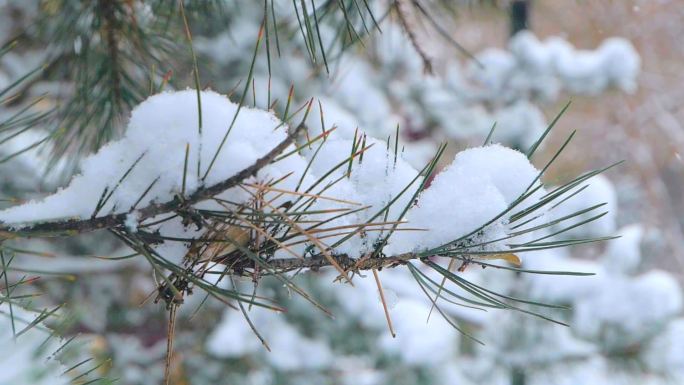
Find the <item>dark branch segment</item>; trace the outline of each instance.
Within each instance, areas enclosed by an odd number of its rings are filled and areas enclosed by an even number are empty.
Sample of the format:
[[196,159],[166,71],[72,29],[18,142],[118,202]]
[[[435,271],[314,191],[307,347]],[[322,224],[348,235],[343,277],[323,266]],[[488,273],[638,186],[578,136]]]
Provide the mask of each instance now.
[[[412,260],[415,260],[426,257],[415,253],[404,253],[399,255],[377,258],[368,256],[356,259],[352,258],[345,254],[333,254],[331,257],[346,271],[352,271],[378,269],[403,265]],[[280,273],[302,269],[310,269],[315,270],[323,267],[332,266],[330,260],[321,254],[303,258],[272,259],[267,262],[268,267],[275,272]],[[254,267],[254,261],[248,258],[244,258],[239,261],[230,265],[231,270],[236,273]]]

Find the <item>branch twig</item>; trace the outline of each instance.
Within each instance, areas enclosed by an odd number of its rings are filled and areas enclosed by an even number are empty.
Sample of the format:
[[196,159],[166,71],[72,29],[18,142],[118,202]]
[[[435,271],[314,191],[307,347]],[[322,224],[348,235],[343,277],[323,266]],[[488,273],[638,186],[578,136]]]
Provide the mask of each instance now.
[[[416,260],[425,257],[414,253],[406,253],[397,255],[378,258],[364,258],[358,259],[352,258],[345,254],[334,254],[330,257],[343,269],[349,271],[354,271],[375,269],[379,270],[386,267],[393,267],[405,264],[412,260]],[[302,258],[295,258],[273,259],[269,260],[268,264],[270,268],[279,273],[303,269],[310,269],[315,270],[324,267],[332,265],[329,259],[321,253],[310,257]],[[233,271],[240,271],[246,268],[253,268],[254,262],[248,259],[244,259],[244,261],[239,261],[232,266]]]
[[432,74],[433,70],[432,61],[419,42],[417,36],[413,27],[410,23],[408,17],[408,10],[404,8],[410,6],[399,0],[397,0],[394,4],[399,21],[403,29],[408,36],[410,42],[422,60],[423,62],[424,72],[427,74]]

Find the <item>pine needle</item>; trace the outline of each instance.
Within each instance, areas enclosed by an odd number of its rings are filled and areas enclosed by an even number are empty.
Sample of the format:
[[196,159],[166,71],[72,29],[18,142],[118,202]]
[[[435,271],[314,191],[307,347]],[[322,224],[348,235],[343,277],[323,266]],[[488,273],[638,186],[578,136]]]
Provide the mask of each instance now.
[[392,323],[387,304],[386,302],[382,285],[378,275],[377,269],[372,269],[372,271],[379,293],[387,323],[390,333],[394,339],[396,338],[396,334],[394,331]]
[[177,310],[177,304],[171,304],[169,310],[169,316],[167,334],[167,343],[165,363],[164,377],[164,381],[165,385],[169,385],[170,383],[171,364],[173,352],[173,344],[175,337],[175,329]]

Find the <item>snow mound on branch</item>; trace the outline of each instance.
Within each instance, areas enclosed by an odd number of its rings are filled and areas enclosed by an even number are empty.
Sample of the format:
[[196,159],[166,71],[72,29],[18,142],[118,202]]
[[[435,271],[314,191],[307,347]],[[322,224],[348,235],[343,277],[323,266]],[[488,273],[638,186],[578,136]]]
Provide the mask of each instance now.
[[[198,132],[197,93],[193,90],[158,94],[141,103],[132,113],[125,135],[119,140],[108,144],[95,154],[84,159],[81,164],[81,173],[72,179],[67,187],[41,201],[35,201],[0,212],[0,221],[7,223],[18,223],[49,220],[61,218],[88,218],[94,213],[96,205],[104,190],[108,189],[112,196],[100,211],[100,215],[116,212],[128,212],[134,205],[140,209],[154,201],[163,202],[171,199],[182,189],[186,146],[189,146],[188,167],[186,181],[186,193],[193,193],[202,182],[197,174],[198,158],[201,154],[201,175],[205,173],[224,136],[237,109],[236,105],[224,96],[211,91],[203,91],[201,95],[202,107],[202,136]],[[204,183],[209,186],[227,178],[252,164],[286,137],[285,127],[274,115],[261,110],[242,108],[233,128]],[[115,187],[130,168],[131,170],[120,186]]]
[[[468,235],[483,225],[491,222],[510,205],[525,193],[528,187],[534,183],[539,184],[537,180],[539,172],[522,153],[497,144],[483,147],[472,148],[458,153],[451,164],[436,176],[430,187],[420,195],[417,205],[408,212],[407,219],[411,226],[425,229],[429,232],[404,232],[396,235],[391,244],[392,250],[404,252],[425,248],[436,247]],[[505,237],[507,218],[504,216],[495,220],[486,233],[481,236],[483,242]],[[521,208],[538,200],[544,192],[542,187],[521,203]]]
[[[324,248],[356,257],[373,250],[398,220],[408,220],[393,235],[386,252],[398,253],[438,246],[478,230],[497,216],[519,197],[536,180],[539,173],[522,153],[497,145],[475,148],[459,153],[451,164],[417,200],[417,206],[412,199],[423,180],[418,171],[381,141],[367,136],[355,127],[345,126],[330,134],[327,139],[302,148],[298,153],[292,144],[283,152],[291,155],[267,165],[242,185],[223,192],[217,197],[236,204],[244,204],[252,200],[256,185],[278,180],[277,191],[267,191],[269,204],[262,209],[272,213],[286,203],[295,204],[293,210],[308,210],[301,220],[325,222],[317,231],[321,242],[313,245],[303,231],[288,240],[293,247],[280,249],[274,258],[301,256],[308,251],[318,253]],[[210,186],[227,179],[253,164],[287,137],[287,126],[269,112],[247,108],[240,109],[225,97],[212,91],[201,91],[202,127],[199,131],[197,95],[193,89],[153,95],[134,110],[123,138],[109,144],[82,161],[80,174],[73,178],[67,187],[41,201],[33,201],[0,212],[0,220],[6,223],[23,223],[68,218],[90,218],[102,197],[112,194],[97,214],[128,213],[125,225],[129,232],[137,232],[140,219],[135,210],[156,202],[166,202],[181,193],[185,174],[186,194],[191,194],[203,186]],[[170,239],[155,246],[157,253],[176,263],[187,253],[188,245],[184,242],[201,234],[193,227],[185,225],[179,217],[145,228]],[[477,235],[482,240],[500,238],[506,235],[506,218],[502,216]],[[211,199],[195,204],[198,209],[226,211],[226,207]],[[339,114],[332,115],[343,124],[355,124],[353,118]],[[301,193],[320,196],[316,199],[301,199]],[[430,231],[402,231],[406,226]],[[354,151],[361,151],[364,144],[363,156],[350,157]],[[341,209],[357,211],[339,215]],[[538,200],[541,189],[529,201]],[[186,147],[188,168],[185,173]]]

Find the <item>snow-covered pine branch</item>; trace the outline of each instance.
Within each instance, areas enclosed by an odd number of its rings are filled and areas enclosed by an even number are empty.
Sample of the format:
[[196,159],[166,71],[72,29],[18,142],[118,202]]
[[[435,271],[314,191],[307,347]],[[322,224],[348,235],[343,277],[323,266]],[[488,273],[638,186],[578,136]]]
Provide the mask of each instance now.
[[[495,144],[463,151],[428,184],[421,173],[403,160],[400,150],[349,127],[333,127],[317,135],[309,131],[311,140],[293,144],[297,130],[288,135],[288,125],[266,111],[240,107],[223,96],[210,91],[201,92],[202,127],[199,131],[197,92],[188,90],[154,95],[134,110],[123,139],[109,144],[82,162],[81,173],[73,178],[67,187],[42,200],[29,202],[1,211],[3,238],[70,234],[105,229],[118,233],[138,252],[150,253],[176,266],[211,261],[231,266],[233,274],[249,266],[256,267],[255,257],[286,270],[333,264],[339,268],[375,268],[436,255],[465,258],[464,262],[534,247],[535,226],[543,225],[544,203],[563,195],[546,193],[540,183],[540,172],[519,152]],[[510,231],[511,214],[527,219],[529,230]],[[357,258],[389,258],[379,262],[350,263]],[[207,268],[205,263],[199,272],[200,277]]]

